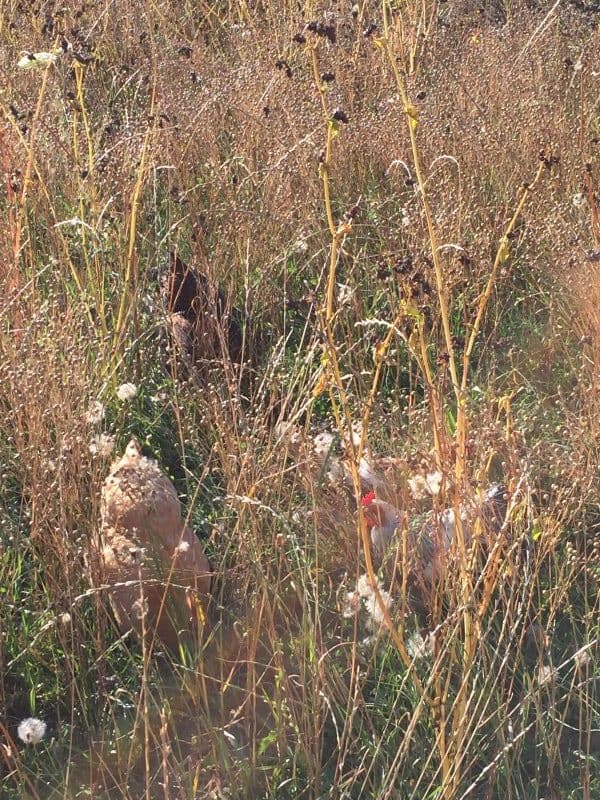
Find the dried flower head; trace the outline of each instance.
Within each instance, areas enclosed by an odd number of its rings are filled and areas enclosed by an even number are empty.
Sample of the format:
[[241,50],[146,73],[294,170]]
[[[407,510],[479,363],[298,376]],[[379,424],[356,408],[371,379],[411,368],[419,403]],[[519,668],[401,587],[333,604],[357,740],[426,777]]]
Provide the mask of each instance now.
[[117,388],[116,392],[118,399],[124,402],[128,402],[132,400],[136,397],[138,390],[135,384],[131,383],[123,383]]
[[342,283],[338,283],[337,288],[336,299],[338,304],[342,306],[350,304],[355,294],[355,289],[349,285]]
[[434,635],[430,632],[425,639],[419,631],[415,631],[406,642],[406,650],[409,656],[414,660],[418,660],[431,657],[434,655]]
[[549,665],[541,664],[538,670],[537,676],[538,684],[541,686],[548,685],[552,685],[556,683],[558,676],[558,672],[556,668]]
[[89,446],[89,452],[93,455],[102,458],[107,458],[111,456],[115,446],[115,437],[109,434],[103,433],[102,434],[95,436],[92,440]]
[[46,723],[38,718],[28,718],[21,721],[17,730],[18,737],[26,744],[37,744],[43,739],[46,732]]
[[85,419],[89,424],[94,425],[99,424],[103,420],[105,411],[105,407],[101,402],[96,400],[90,404],[89,408],[85,415]]

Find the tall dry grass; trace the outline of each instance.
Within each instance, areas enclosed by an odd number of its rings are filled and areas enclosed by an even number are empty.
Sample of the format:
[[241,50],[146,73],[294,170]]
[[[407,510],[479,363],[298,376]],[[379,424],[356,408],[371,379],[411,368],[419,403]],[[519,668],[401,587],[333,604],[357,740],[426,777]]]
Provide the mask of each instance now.
[[[598,346],[598,14],[585,4],[469,3],[348,4],[333,11],[318,4],[178,3],[134,4],[119,0],[111,5],[2,4],[0,17],[2,209],[0,330],[1,603],[0,689],[5,797],[437,797],[450,798],[595,797],[598,792]],[[172,475],[217,571],[210,630],[201,653],[144,660],[142,647],[117,633],[98,577],[87,574],[85,554],[97,539],[99,490],[112,456],[134,434]],[[347,620],[340,611],[369,560],[368,535],[356,506],[360,449],[365,446],[402,464],[385,487],[408,517],[467,501],[491,480],[502,480],[509,489],[509,515],[493,548],[470,548],[460,534],[444,575],[417,616],[401,566],[389,591],[394,601],[373,632],[360,614]],[[245,318],[246,363],[240,370],[225,357],[200,377],[175,367],[158,286],[168,253],[175,249],[199,267]],[[354,490],[327,485],[325,470],[312,468],[311,439],[321,429],[332,429],[347,450]],[[407,478],[437,467],[447,476],[442,495],[419,502],[409,497]],[[49,51],[64,39],[72,46],[48,69],[17,70],[20,51]],[[48,721],[48,737],[36,747],[18,742],[17,724],[30,715]],[[129,380],[139,387],[130,404],[117,400],[116,387]],[[300,425],[301,446],[291,446],[280,423]],[[357,453],[346,432],[359,419],[364,433]]]

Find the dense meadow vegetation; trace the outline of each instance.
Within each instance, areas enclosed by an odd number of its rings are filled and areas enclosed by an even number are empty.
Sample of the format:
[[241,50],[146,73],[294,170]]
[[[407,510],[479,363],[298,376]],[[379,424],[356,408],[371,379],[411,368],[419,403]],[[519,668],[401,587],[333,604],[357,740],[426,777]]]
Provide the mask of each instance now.
[[[590,0],[382,0],[81,1],[0,0],[0,797],[18,799],[367,798],[414,800],[599,800],[600,782],[600,5]],[[119,629],[91,553],[98,549],[102,482],[132,436],[171,478],[215,574],[198,645],[173,652]],[[426,588],[411,585],[410,526],[445,508],[468,509],[491,483],[501,483],[505,506],[500,524],[467,537],[461,523]],[[207,298],[194,359],[179,348],[163,285],[173,252],[206,276]],[[391,561],[376,560],[363,507],[365,469],[400,514]]]

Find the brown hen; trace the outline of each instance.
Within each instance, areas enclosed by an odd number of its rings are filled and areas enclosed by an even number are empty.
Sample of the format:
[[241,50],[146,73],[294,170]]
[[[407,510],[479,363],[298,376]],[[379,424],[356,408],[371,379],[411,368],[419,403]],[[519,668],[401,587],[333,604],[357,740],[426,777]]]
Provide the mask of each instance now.
[[221,363],[223,355],[227,354],[233,363],[240,363],[243,359],[243,334],[239,312],[228,308],[226,297],[222,290],[211,291],[211,286],[206,275],[183,261],[176,253],[170,253],[168,267],[162,282],[162,291],[168,315],[169,325],[176,349],[187,365],[197,367],[215,362]]
[[102,566],[105,581],[110,585],[109,598],[120,627],[124,632],[132,628],[140,635],[144,630],[172,650],[176,650],[181,637],[188,640],[204,619],[203,605],[210,589],[210,566],[198,539],[182,519],[180,503],[173,485],[155,461],[143,456],[137,442],[132,438],[121,458],[114,462],[102,488],[101,511]]

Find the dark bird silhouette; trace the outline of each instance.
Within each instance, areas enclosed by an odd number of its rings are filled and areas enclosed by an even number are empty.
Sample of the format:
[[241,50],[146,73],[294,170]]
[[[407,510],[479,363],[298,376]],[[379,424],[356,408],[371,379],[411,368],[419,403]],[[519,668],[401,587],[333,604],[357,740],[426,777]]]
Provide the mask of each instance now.
[[234,363],[241,363],[244,356],[244,340],[241,313],[228,307],[227,299],[221,290],[213,290],[206,275],[185,263],[174,251],[169,257],[168,267],[162,283],[162,292],[168,316],[169,326],[177,351],[190,367],[213,361],[221,361],[225,355]]

